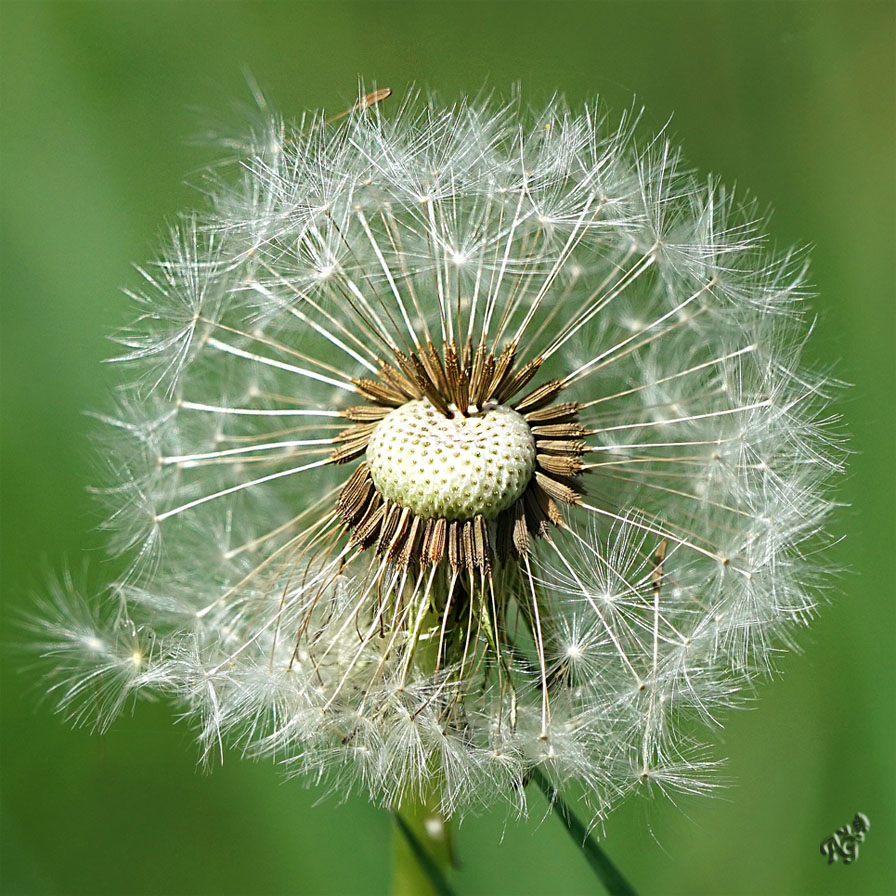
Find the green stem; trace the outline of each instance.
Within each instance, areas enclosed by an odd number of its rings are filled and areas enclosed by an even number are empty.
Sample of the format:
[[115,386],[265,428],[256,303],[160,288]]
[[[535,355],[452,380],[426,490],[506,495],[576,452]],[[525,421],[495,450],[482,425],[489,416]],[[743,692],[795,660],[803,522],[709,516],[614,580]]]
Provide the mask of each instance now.
[[395,829],[393,840],[393,875],[392,896],[454,896],[454,892],[448,882],[448,876],[453,864],[452,846],[449,827],[436,806],[425,800],[416,801],[406,800],[399,810],[394,811]]
[[607,891],[612,896],[637,896],[636,892],[575,814],[569,805],[558,793],[549,781],[538,768],[531,768],[529,775],[530,779],[542,792],[548,801],[551,808],[560,819],[571,837],[582,850],[588,863]]
[[[455,896],[447,880],[453,864],[452,843],[448,823],[440,809],[442,776],[440,768],[431,768],[432,775],[422,787],[421,793],[406,795],[399,808],[393,811],[395,822],[393,837],[393,871],[392,896]],[[412,667],[429,676],[438,668],[441,639],[420,636],[422,631],[432,632],[439,631],[440,619],[427,592],[417,613],[417,617],[411,633],[407,656],[402,674],[406,676]]]

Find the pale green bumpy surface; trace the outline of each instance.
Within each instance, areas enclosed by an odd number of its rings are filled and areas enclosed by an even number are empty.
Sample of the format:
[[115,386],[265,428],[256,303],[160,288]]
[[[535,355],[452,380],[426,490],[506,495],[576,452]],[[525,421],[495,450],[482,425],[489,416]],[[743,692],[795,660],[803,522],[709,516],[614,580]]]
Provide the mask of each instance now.
[[409,402],[389,413],[375,428],[367,447],[367,461],[374,484],[383,497],[409,508],[422,518],[471,519],[478,515],[491,520],[511,505],[525,490],[535,468],[535,444],[530,428],[522,416],[509,407],[496,405],[473,416],[444,417],[426,400]]

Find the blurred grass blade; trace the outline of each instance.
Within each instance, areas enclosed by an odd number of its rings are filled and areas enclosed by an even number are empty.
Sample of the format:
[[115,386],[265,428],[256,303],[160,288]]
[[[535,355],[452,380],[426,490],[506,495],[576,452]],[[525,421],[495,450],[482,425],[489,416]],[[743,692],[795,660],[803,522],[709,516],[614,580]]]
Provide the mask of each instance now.
[[554,812],[561,820],[570,836],[582,850],[589,864],[607,891],[612,896],[637,896],[636,892],[602,849],[570,807],[538,768],[532,768],[529,774],[530,780],[535,783],[545,796]]

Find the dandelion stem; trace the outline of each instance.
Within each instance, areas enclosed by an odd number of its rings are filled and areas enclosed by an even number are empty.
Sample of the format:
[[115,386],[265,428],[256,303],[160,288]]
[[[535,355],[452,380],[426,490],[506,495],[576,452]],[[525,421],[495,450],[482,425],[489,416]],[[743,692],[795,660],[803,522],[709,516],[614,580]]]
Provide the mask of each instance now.
[[434,809],[421,800],[414,802],[408,800],[403,803],[402,808],[393,812],[396,826],[393,849],[393,877],[392,896],[455,896],[455,892],[446,879],[452,865],[452,848],[450,834],[447,824],[438,809]]
[[588,863],[607,891],[612,896],[637,896],[636,892],[592,836],[586,827],[539,769],[533,767],[529,773],[530,780],[541,790],[554,813],[559,817],[570,836],[581,848]]
[[[393,811],[396,824],[393,841],[393,871],[392,896],[454,896],[454,892],[446,880],[454,865],[454,853],[449,822],[440,804],[443,780],[441,769],[433,769],[430,776],[421,782],[419,789],[412,789],[402,798],[400,806]],[[420,640],[416,639],[410,651],[416,666],[429,671],[437,668],[441,645],[432,639]]]

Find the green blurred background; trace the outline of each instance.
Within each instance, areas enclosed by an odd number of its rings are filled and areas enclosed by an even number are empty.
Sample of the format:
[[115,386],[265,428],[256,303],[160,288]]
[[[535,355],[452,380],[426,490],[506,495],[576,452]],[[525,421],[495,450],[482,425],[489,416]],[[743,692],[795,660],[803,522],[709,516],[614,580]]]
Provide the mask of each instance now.
[[[183,183],[214,155],[188,142],[216,112],[225,120],[232,100],[249,100],[245,71],[250,71],[286,115],[322,106],[335,113],[352,104],[358,78],[402,91],[412,80],[453,98],[491,84],[504,91],[515,81],[536,104],[560,90],[574,103],[599,93],[616,110],[644,102],[648,129],[668,120],[694,166],[747,188],[775,207],[772,234],[781,245],[813,243],[818,324],[807,354],[855,385],[840,401],[855,451],[844,483],[838,593],[801,639],[804,653],[781,658],[782,677],[759,688],[754,708],[731,717],[719,738],[732,784],[720,798],[625,803],[607,823],[605,846],[642,893],[884,893],[896,891],[894,676],[894,498],[894,336],[896,221],[896,5],[891,2],[295,3],[229,2],[2,2],[2,70],[2,642],[24,640],[12,620],[53,570],[92,554],[97,579],[103,579],[97,511],[84,487],[94,479],[86,409],[102,407],[110,379],[99,361],[111,352],[104,335],[130,315],[119,288],[137,282],[130,264],[148,259],[163,223],[200,198]],[[316,804],[323,792],[283,780],[276,768],[228,756],[222,768],[202,775],[189,729],[165,705],[142,705],[102,738],[67,728],[40,699],[40,683],[13,649],[3,651],[0,877],[5,894],[377,894],[389,886],[389,817],[355,797]],[[532,820],[520,824],[497,813],[466,821],[459,833],[459,894],[584,894],[598,891],[583,861],[535,793]],[[857,864],[827,867],[818,843],[858,812],[872,824]]]

